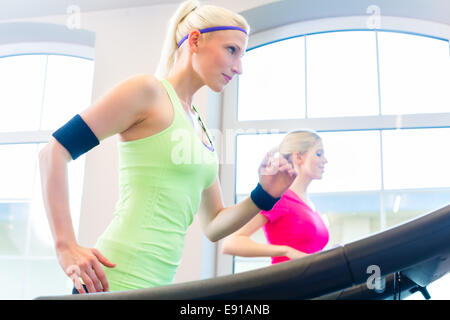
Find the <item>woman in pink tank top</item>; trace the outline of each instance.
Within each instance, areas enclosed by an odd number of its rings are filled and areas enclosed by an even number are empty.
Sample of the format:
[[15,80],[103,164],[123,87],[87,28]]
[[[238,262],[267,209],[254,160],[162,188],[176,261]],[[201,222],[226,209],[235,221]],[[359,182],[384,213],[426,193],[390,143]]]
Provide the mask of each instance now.
[[[240,229],[225,239],[222,246],[222,252],[226,254],[249,257],[271,257],[273,264],[301,257],[322,250],[328,242],[329,236],[327,227],[320,216],[308,199],[307,189],[312,180],[321,179],[327,161],[324,154],[324,149],[321,139],[316,132],[308,130],[296,130],[288,133],[279,145],[279,153],[292,162],[298,175],[290,187],[270,211],[262,211]],[[267,240],[267,244],[257,243],[250,238],[252,234],[262,227]]]

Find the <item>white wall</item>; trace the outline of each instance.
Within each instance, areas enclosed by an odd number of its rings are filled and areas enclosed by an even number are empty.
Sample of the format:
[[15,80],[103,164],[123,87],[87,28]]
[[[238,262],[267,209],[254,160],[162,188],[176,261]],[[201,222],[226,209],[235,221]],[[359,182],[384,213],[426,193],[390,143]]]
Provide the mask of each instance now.
[[[83,8],[81,8],[81,28],[96,32],[94,85],[92,97],[93,101],[97,100],[115,85],[126,78],[139,73],[154,73],[158,62],[168,20],[178,5],[168,4],[143,7],[83,13]],[[92,247],[111,219],[118,196],[118,170],[117,135],[102,141],[100,145],[87,154],[84,187],[81,209],[79,237],[80,244]],[[181,264],[176,275],[175,282],[188,281],[213,276],[212,272],[215,258],[210,252],[214,249],[203,237],[198,223],[195,219],[187,233],[185,248]],[[201,3],[220,5],[237,12],[266,4],[274,0],[215,0]],[[208,97],[211,97],[207,88],[203,88],[196,95],[193,102],[199,109],[203,117],[207,120],[208,112]],[[13,21],[39,21],[66,25],[68,16],[53,16],[30,19],[21,19]],[[202,261],[202,247],[204,252],[208,253]]]

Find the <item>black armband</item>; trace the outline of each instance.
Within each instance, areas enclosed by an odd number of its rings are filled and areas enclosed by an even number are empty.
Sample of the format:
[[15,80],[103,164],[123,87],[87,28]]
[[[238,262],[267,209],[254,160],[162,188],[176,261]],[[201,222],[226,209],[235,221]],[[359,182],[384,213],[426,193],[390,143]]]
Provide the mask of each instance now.
[[77,158],[99,144],[99,140],[92,131],[79,114],[78,114],[69,121],[67,123],[52,134],[53,137],[64,146],[71,155],[73,160]]
[[276,203],[281,199],[279,198],[274,198],[262,188],[262,187],[259,182],[256,187],[251,193],[250,197],[257,207],[261,209],[262,210],[267,211],[271,210]]

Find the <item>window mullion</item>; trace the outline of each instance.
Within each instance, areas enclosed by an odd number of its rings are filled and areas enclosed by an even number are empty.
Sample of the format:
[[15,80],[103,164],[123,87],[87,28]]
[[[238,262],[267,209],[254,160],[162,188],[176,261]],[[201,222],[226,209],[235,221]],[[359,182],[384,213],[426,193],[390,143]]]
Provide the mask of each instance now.
[[383,137],[382,139],[383,134],[382,130],[379,131],[380,147],[380,173],[381,177],[380,204],[380,230],[384,230],[386,227],[386,218],[385,201],[385,197],[384,176],[384,169],[383,148]]
[[305,55],[304,53],[305,59],[305,119],[309,118],[308,117],[308,98],[307,100],[308,92],[308,84],[307,86],[308,81],[307,76],[308,72],[307,65],[307,39],[306,41],[307,36],[304,36],[304,49]]
[[41,130],[42,128],[43,114],[45,97],[46,89],[47,78],[48,66],[48,60],[49,56],[47,55],[46,54],[46,59],[44,75],[43,84],[43,90],[42,92],[41,103],[40,118],[39,125],[38,129]]
[[376,50],[376,58],[377,76],[378,94],[379,116],[380,115],[382,115],[381,100],[381,86],[380,73],[379,54],[378,31],[373,31],[375,32]]

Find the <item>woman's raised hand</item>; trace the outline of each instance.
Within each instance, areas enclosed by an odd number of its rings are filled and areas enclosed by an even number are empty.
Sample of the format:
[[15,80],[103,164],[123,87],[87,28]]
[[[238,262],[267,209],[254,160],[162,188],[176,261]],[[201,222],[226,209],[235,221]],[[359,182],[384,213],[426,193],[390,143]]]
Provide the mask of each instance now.
[[290,186],[297,176],[297,173],[293,166],[293,164],[280,154],[276,149],[273,149],[267,153],[262,161],[258,170],[261,187],[274,198],[279,198]]
[[76,244],[63,248],[57,249],[57,256],[60,264],[66,274],[73,282],[79,293],[86,293],[80,279],[81,278],[86,286],[89,293],[109,291],[109,285],[101,265],[102,264],[110,268],[115,267],[115,264],[111,262],[106,258],[95,248],[86,248]]

